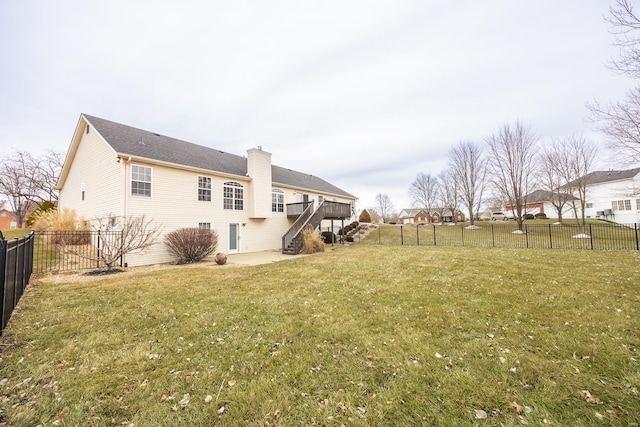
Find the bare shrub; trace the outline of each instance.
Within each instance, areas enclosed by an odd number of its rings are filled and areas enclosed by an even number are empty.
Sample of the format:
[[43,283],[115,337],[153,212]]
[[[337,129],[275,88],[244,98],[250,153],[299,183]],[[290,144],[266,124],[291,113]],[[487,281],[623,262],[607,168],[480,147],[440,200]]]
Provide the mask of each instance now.
[[319,232],[307,227],[302,231],[303,241],[303,253],[310,254],[318,252],[324,252],[325,246],[321,236]]
[[169,233],[164,240],[170,252],[177,258],[177,264],[191,263],[200,261],[215,251],[218,243],[218,234],[213,230],[197,228],[182,228]]
[[109,216],[95,219],[91,225],[97,240],[95,246],[100,249],[95,256],[80,252],[68,241],[62,241],[58,243],[63,253],[75,255],[86,259],[103,263],[108,271],[113,269],[115,263],[125,255],[131,253],[140,253],[146,251],[155,244],[161,231],[161,226],[153,224],[152,220],[148,219],[143,215],[122,217],[110,215]]

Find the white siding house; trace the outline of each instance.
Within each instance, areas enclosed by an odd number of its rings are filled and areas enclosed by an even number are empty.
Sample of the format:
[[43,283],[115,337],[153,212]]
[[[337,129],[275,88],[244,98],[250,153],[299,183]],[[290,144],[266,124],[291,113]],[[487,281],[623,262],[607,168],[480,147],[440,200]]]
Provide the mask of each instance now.
[[614,171],[596,171],[587,175],[588,182],[585,212],[585,216],[589,218],[601,218],[623,224],[640,223],[640,167],[628,170]]
[[[282,246],[282,237],[296,220],[287,213],[287,205],[301,201],[329,200],[350,205],[350,214],[355,211],[356,197],[318,177],[271,164],[271,155],[260,147],[249,149],[246,156],[239,156],[91,116],[82,114],[76,127],[57,187],[59,191],[59,208],[75,210],[79,215],[88,220],[112,215],[125,217],[143,215],[161,226],[164,234],[184,227],[206,227],[215,230],[219,237],[217,250],[224,253],[249,252],[278,249]],[[172,258],[166,249],[162,238],[145,254],[130,254],[125,261],[131,266],[170,262]]]

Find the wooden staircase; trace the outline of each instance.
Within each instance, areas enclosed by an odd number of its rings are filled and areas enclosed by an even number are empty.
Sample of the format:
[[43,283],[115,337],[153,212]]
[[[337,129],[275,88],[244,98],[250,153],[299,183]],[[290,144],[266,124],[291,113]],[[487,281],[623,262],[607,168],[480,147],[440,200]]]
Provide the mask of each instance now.
[[314,230],[319,227],[323,219],[338,219],[343,220],[351,217],[351,205],[346,203],[323,201],[314,212],[314,204],[312,200],[306,207],[298,217],[294,223],[282,238],[282,254],[298,255],[303,249],[303,240],[302,231],[308,227]]

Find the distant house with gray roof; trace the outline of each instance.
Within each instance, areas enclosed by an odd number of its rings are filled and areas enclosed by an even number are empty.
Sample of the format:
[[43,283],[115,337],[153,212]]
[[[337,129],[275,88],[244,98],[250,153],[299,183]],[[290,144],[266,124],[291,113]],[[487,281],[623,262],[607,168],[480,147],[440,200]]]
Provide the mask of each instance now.
[[576,188],[578,182],[586,182],[585,217],[603,219],[623,224],[640,223],[640,168],[632,168],[634,169],[622,170],[594,171],[574,181],[568,183],[560,187],[558,192],[553,192],[541,190],[537,190],[525,196],[527,203],[527,213],[544,213],[549,217],[554,218],[558,216],[557,211],[552,202],[560,197],[564,198],[565,204],[563,208],[563,218],[570,218],[581,217],[581,211],[579,199],[576,194],[571,194],[572,190]]
[[[634,169],[620,170],[595,171],[588,174],[584,177],[587,183],[587,192],[585,214],[586,218],[601,218],[623,224],[640,223],[640,168],[632,168]],[[571,183],[566,186],[571,188]]]
[[[292,246],[298,241],[301,223],[317,227],[334,220],[350,220],[355,212],[356,196],[316,176],[271,164],[271,155],[260,147],[249,149],[246,157],[229,153],[92,116],[82,113],[75,130],[58,183],[60,208],[74,209],[78,214],[88,220],[112,215],[121,217],[144,215],[163,227],[164,234],[180,228],[197,227],[214,229],[219,235],[218,251],[231,254],[276,249],[289,253],[298,252]],[[143,255],[129,255],[126,261],[130,266],[169,262],[173,260],[162,242]]]

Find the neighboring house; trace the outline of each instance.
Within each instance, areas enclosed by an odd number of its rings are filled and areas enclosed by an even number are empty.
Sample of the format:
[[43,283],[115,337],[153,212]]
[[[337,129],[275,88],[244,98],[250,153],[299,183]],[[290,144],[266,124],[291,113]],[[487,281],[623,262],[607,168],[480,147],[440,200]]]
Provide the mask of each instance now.
[[[306,221],[295,221],[302,215],[305,220],[314,221],[313,226],[332,224],[334,219],[347,220],[354,216],[356,197],[318,177],[271,164],[271,154],[259,148],[248,149],[246,157],[232,154],[102,119],[82,114],[75,129],[58,184],[60,209],[72,209],[87,220],[108,216],[132,216],[145,215],[161,226],[164,234],[180,228],[191,227],[210,228],[218,233],[218,251],[227,253],[248,252],[285,248],[284,242],[299,241],[299,229],[290,230],[295,222],[297,227]],[[125,261],[131,266],[169,262],[173,260],[162,239],[146,254],[128,254]]]
[[587,180],[587,192],[585,210],[585,217],[590,218],[601,218],[623,224],[640,223],[640,168],[618,171],[598,171],[592,172],[585,176]]
[[[557,211],[552,202],[555,199],[561,196],[558,194],[550,191],[542,190],[536,190],[523,197],[526,202],[522,209],[523,215],[530,214],[535,215],[539,213],[544,214],[548,217],[554,218],[558,216]],[[572,200],[577,203],[578,199],[568,193],[560,195],[566,199],[566,202],[562,212],[563,218],[574,218],[574,215],[572,207]],[[507,206],[505,209],[505,213],[511,218],[515,217],[515,206]]]
[[426,209],[402,209],[398,216],[398,224],[418,224],[425,223],[429,222],[428,218],[429,216]]
[[17,220],[15,214],[5,209],[0,209],[0,230],[6,230],[19,228],[17,226]]
[[431,222],[433,223],[448,222],[462,222],[466,220],[464,214],[460,211],[456,211],[455,218],[450,209],[431,209],[430,212],[426,209],[407,209],[402,209],[398,217],[398,222],[401,224],[423,224]]

